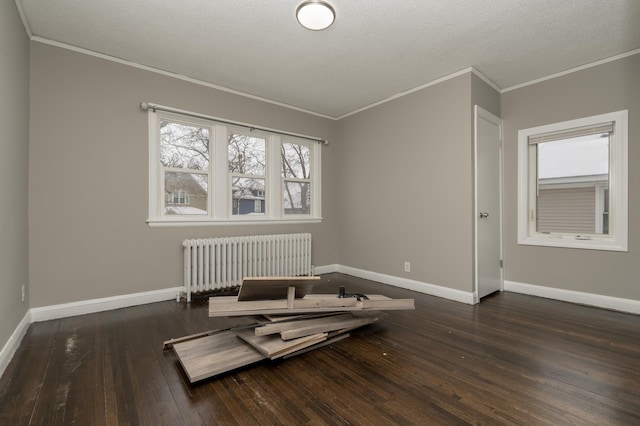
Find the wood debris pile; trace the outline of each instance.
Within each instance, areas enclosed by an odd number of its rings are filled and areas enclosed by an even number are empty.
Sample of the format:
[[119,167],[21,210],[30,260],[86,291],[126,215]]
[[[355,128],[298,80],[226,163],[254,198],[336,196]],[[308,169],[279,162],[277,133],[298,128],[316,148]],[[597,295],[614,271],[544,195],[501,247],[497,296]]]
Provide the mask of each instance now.
[[351,330],[377,321],[381,316],[383,310],[403,310],[414,309],[414,299],[392,299],[379,295],[346,294],[342,287],[339,294],[307,294],[320,277],[268,277],[262,278],[244,278],[238,296],[211,297],[209,301],[209,317],[254,316],[247,324],[233,328],[202,333],[165,342],[165,348],[173,348],[191,383],[267,359],[287,358],[346,338]]

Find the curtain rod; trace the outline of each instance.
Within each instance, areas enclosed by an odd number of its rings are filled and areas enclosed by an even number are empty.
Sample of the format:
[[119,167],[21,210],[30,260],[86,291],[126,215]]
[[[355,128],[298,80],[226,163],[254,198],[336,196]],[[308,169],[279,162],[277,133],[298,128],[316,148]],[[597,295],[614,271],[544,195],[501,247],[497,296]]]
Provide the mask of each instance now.
[[201,119],[204,119],[220,123],[238,126],[247,128],[251,130],[258,130],[265,131],[282,135],[295,137],[322,143],[326,145],[330,144],[327,140],[320,138],[293,133],[267,128],[256,126],[250,124],[222,119],[215,117],[205,115],[191,112],[174,108],[145,102],[141,102],[139,107],[143,110],[161,111],[179,114]]

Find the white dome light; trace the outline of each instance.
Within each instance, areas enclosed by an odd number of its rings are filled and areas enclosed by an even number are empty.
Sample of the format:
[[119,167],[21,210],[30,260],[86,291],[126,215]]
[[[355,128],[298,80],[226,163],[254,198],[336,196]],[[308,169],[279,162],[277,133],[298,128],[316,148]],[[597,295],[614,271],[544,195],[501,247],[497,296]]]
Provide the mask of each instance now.
[[312,30],[322,30],[327,28],[334,22],[335,16],[335,11],[329,4],[322,1],[306,1],[299,5],[296,11],[296,17],[300,24],[306,28]]

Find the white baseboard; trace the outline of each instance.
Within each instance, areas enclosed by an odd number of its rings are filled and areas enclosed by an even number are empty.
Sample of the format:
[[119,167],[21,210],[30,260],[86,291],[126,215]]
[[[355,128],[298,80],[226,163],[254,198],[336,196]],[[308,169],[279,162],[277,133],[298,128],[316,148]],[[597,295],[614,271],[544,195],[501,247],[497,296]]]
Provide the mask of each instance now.
[[37,322],[104,311],[151,303],[168,300],[176,299],[177,295],[182,289],[182,287],[175,287],[164,289],[130,294],[68,303],[56,305],[34,308],[31,309],[31,322]]
[[504,281],[504,290],[512,292],[519,293],[584,305],[614,310],[629,313],[640,314],[640,301],[595,294],[542,286],[509,281]]
[[0,378],[13,357],[29,327],[31,320],[31,312],[27,311],[25,315],[0,352]]
[[314,265],[313,272],[316,275],[322,275],[324,274],[338,272],[338,266],[340,265],[334,264],[330,265],[327,265],[315,267]]
[[315,273],[319,275],[324,273],[337,272],[390,285],[431,295],[468,304],[474,304],[474,293],[453,289],[445,287],[399,277],[369,271],[340,265],[328,265],[315,268]]

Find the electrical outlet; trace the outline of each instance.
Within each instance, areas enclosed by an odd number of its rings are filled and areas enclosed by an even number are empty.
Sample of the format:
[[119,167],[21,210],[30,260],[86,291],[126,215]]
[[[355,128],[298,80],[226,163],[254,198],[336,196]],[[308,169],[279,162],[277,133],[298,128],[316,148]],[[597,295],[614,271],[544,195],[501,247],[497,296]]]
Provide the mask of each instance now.
[[26,301],[25,300],[25,285],[24,283],[21,287],[21,294],[22,302]]
[[405,260],[404,265],[404,271],[406,272],[410,272],[411,267],[410,262],[406,262]]

